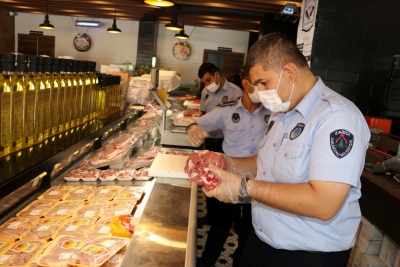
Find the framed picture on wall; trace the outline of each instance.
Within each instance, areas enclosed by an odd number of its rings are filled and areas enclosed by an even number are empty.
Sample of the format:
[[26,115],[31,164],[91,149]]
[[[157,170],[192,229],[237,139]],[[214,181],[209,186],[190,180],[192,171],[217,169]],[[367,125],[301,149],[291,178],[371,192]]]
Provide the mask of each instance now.
[[78,33],[74,38],[73,43],[74,47],[77,51],[84,52],[88,51],[90,49],[91,45],[91,40],[89,36],[87,34],[83,33]]
[[191,49],[188,43],[186,42],[180,43],[182,42],[175,43],[172,49],[172,52],[175,58],[179,59],[180,60],[184,60],[188,59],[191,53]]

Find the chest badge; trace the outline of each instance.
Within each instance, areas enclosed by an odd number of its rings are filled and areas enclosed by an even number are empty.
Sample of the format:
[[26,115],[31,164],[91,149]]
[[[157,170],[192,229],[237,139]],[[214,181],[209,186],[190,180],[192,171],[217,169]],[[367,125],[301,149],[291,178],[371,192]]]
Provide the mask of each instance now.
[[209,96],[209,94],[206,94],[205,96],[205,100],[207,100]]
[[232,120],[234,123],[238,123],[240,121],[240,117],[238,113],[233,113],[232,116]]
[[271,115],[265,115],[264,118],[265,123],[267,123],[268,124],[270,116]]
[[348,131],[343,129],[339,129],[330,133],[330,143],[331,149],[335,156],[340,159],[344,157],[348,154],[349,154],[353,146],[354,140],[354,135]]
[[267,127],[267,129],[265,135],[267,135],[273,126],[275,121],[270,121]]
[[303,132],[305,125],[306,124],[300,123],[299,123],[291,130],[290,135],[290,140],[294,140],[295,139]]
[[222,102],[224,102],[228,101],[228,96],[224,96],[222,99]]

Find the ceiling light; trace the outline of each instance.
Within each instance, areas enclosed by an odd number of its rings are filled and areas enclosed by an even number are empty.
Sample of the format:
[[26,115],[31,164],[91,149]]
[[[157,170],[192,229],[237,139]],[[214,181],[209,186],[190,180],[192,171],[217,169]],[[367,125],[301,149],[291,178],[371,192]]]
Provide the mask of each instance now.
[[81,21],[77,20],[75,23],[76,26],[91,27],[98,27],[100,26],[100,22],[92,21]]
[[114,18],[113,22],[112,27],[107,29],[107,32],[112,33],[121,33],[121,31],[118,27],[117,29],[116,20],[116,5],[115,7],[115,11]]
[[299,14],[298,9],[296,4],[291,3],[287,3],[279,13],[275,15],[274,19],[277,20],[290,22],[295,23],[297,22],[299,18]]
[[177,19],[177,15],[176,11],[175,11],[172,18],[171,23],[166,24],[164,27],[166,29],[170,30],[179,31],[183,30],[183,27],[180,23],[179,25]]
[[172,1],[160,0],[145,0],[144,3],[151,5],[157,6],[166,7],[174,6],[174,3]]
[[46,2],[46,13],[44,22],[39,25],[39,28],[46,29],[54,29],[54,26],[51,24],[50,23],[48,13],[48,0]]
[[175,35],[174,37],[179,39],[188,40],[189,38],[190,37],[186,34],[185,33],[184,29],[183,31],[182,29],[179,33],[175,34]]

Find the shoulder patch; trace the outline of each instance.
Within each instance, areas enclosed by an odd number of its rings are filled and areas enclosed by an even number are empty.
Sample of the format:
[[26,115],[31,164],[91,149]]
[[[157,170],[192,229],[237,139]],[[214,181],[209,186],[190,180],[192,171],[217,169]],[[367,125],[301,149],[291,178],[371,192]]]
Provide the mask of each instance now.
[[237,113],[233,113],[232,116],[232,120],[234,123],[238,123],[240,120],[240,115]]
[[228,101],[228,96],[224,96],[222,99],[222,102],[224,102]]
[[223,107],[235,105],[239,102],[236,100],[231,100],[233,101],[229,101],[221,102],[217,105]]
[[305,125],[304,123],[297,123],[297,124],[291,131],[289,136],[290,140],[294,140],[296,138],[303,132]]
[[330,133],[330,143],[331,149],[335,156],[340,159],[344,157],[349,154],[353,146],[354,140],[354,135],[348,131],[344,129],[339,129]]

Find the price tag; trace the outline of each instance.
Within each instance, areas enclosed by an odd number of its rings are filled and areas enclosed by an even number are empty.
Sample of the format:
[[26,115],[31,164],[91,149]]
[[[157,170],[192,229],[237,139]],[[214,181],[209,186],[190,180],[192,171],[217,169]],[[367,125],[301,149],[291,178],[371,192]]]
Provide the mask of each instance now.
[[103,242],[99,245],[101,245],[105,247],[109,248],[116,244],[118,242],[114,240],[107,240]]

